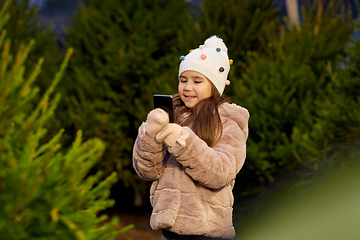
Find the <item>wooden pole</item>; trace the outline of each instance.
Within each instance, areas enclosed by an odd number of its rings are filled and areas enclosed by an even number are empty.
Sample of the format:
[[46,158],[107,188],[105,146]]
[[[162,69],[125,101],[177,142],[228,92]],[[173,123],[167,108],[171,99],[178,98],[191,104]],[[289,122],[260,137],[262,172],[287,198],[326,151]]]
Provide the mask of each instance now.
[[289,23],[288,23],[290,28],[292,29],[292,28],[295,24],[298,28],[300,25],[299,13],[298,4],[298,0],[286,0],[287,16],[288,14]]

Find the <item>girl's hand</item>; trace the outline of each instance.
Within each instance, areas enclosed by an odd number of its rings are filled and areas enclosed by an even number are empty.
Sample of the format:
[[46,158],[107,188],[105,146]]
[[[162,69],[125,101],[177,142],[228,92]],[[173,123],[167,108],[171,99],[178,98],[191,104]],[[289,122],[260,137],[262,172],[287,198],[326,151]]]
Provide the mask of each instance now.
[[151,137],[155,137],[169,122],[169,117],[167,113],[163,110],[159,108],[157,108],[149,112],[146,122],[142,125],[141,134],[141,136],[145,135],[145,134]]
[[157,142],[162,143],[163,143],[169,147],[171,147],[175,146],[176,142],[184,146],[185,144],[185,139],[188,135],[189,134],[185,131],[183,131],[183,129],[180,125],[172,123],[169,123],[161,132],[157,134],[156,139]]

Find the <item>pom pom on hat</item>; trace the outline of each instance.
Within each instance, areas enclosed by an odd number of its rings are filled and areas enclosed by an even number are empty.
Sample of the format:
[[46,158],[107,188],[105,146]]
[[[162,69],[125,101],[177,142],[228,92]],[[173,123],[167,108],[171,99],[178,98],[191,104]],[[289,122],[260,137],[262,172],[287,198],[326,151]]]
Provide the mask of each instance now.
[[209,47],[215,49],[220,48],[221,50],[226,52],[227,54],[227,48],[222,39],[216,36],[213,36],[209,38],[204,42],[204,46]]
[[225,44],[222,39],[216,36],[213,36],[205,40],[204,44],[199,46],[199,48],[195,49],[189,53],[184,57],[181,58],[181,62],[179,68],[179,77],[182,72],[189,70],[196,71],[206,76],[215,86],[218,91],[222,95],[226,84],[227,85],[227,79],[230,68],[231,61],[229,60],[227,52],[228,50]]

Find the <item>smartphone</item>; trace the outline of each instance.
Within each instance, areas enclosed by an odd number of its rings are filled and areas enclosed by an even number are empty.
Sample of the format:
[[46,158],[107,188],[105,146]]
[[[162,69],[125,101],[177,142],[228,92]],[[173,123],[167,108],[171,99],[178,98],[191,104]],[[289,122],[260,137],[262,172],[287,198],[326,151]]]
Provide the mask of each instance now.
[[174,123],[174,114],[173,103],[173,99],[172,95],[163,95],[155,94],[154,96],[153,94],[154,108],[160,108],[167,112],[169,116],[169,119],[170,123]]

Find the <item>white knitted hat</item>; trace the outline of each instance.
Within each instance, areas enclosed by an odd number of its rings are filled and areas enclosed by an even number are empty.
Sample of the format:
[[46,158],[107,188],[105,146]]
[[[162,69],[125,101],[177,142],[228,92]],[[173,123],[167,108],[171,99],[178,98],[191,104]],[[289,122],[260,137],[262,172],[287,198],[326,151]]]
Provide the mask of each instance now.
[[227,79],[231,63],[232,65],[232,60],[229,60],[227,52],[227,48],[222,39],[216,36],[212,36],[205,41],[204,45],[200,45],[196,50],[190,50],[190,53],[185,56],[180,57],[181,62],[179,68],[179,77],[182,72],[189,70],[196,71],[206,76],[215,86],[222,96],[225,86],[231,84]]

